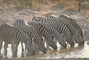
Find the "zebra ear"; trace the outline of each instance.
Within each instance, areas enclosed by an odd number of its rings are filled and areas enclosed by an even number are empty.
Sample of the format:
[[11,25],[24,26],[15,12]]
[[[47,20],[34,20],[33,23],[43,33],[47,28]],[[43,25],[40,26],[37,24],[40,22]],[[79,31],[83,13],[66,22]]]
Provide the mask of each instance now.
[[13,25],[16,26],[16,23],[18,19],[16,18],[14,18],[14,22]]
[[19,18],[14,18],[14,22],[16,22],[18,19]]

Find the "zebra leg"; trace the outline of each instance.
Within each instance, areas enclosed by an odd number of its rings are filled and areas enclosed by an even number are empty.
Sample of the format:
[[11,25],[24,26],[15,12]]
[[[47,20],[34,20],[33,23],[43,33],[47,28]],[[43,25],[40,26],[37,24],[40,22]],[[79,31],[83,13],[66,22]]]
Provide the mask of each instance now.
[[33,40],[33,43],[36,55],[39,51],[38,46]]
[[49,50],[49,46],[45,38],[43,38],[44,40],[45,45],[47,50]]
[[24,57],[24,50],[23,43],[21,41],[22,51],[22,57]]
[[2,43],[4,42],[0,41],[0,55],[1,57],[1,53]]
[[16,47],[15,45],[16,51],[15,52],[15,56],[17,56],[18,49],[19,43],[20,42],[16,42]]
[[54,36],[54,40],[57,45],[57,40]]
[[16,53],[16,48],[15,43],[16,42],[12,41],[11,50],[12,48],[12,57],[16,57],[17,56]]
[[7,51],[8,43],[5,43],[4,46],[5,57],[7,57]]

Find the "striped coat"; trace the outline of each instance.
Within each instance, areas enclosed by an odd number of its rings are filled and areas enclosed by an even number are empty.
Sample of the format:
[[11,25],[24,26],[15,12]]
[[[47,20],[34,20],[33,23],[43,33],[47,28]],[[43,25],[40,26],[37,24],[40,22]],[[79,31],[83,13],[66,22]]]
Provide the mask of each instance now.
[[14,25],[18,27],[26,33],[31,39],[34,38],[34,42],[38,45],[39,50],[43,52],[44,53],[46,53],[46,49],[44,45],[44,43],[42,38],[34,29],[31,25],[27,25],[25,20],[18,19],[20,20],[16,20],[14,23]]
[[66,37],[66,41],[72,46],[74,46],[74,43],[72,35],[70,31],[66,25],[62,22],[60,22],[56,19],[45,18],[39,17],[34,17],[33,20],[38,22],[47,23],[51,26],[58,30],[58,31]]
[[[12,49],[13,55],[16,53],[15,50],[16,52],[15,48],[15,44],[16,44],[21,41],[21,42],[25,43],[26,47],[29,53],[30,52],[33,56],[35,53],[31,39],[27,36],[28,35],[23,32],[23,31],[16,27],[12,26],[8,24],[2,24],[0,27],[0,40],[5,42],[5,46],[7,46],[7,44],[12,44]],[[17,48],[17,47],[16,46],[16,48]],[[6,49],[5,50],[6,52]]]
[[[83,37],[83,33],[80,27],[75,20],[71,18],[66,15],[60,15],[58,18],[58,20],[61,20],[65,22],[69,22],[72,26],[78,33],[77,36],[80,35],[80,39],[82,39],[80,41],[82,42],[78,45],[84,44]],[[75,39],[78,41],[79,39]],[[77,38],[76,36],[75,38]],[[73,30],[73,29],[72,28],[72,30]],[[75,32],[74,31],[74,33],[75,33]]]
[[57,47],[53,39],[52,35],[46,28],[46,27],[41,24],[36,22],[31,22],[31,21],[27,24],[34,26],[32,27],[36,27],[34,28],[40,33],[38,34],[42,34],[40,35],[45,38],[47,42],[48,46],[52,47],[55,51],[57,48]]

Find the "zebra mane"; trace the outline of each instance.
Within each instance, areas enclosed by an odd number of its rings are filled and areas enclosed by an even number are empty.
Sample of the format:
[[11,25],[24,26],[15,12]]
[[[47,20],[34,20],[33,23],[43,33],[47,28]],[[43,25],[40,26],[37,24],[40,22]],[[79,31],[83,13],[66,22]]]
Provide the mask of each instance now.
[[[30,26],[34,29],[33,30],[37,32],[40,37],[41,37],[41,34],[39,33],[38,32],[33,26]],[[42,38],[42,40],[43,40],[43,39]]]
[[0,32],[3,28],[3,27],[1,24],[0,28]]
[[[36,22],[41,25],[51,34],[51,32],[40,22]],[[53,34],[52,37],[53,39]]]
[[1,32],[4,28],[4,26],[9,26],[9,24],[5,23],[4,23],[0,26],[0,30]]

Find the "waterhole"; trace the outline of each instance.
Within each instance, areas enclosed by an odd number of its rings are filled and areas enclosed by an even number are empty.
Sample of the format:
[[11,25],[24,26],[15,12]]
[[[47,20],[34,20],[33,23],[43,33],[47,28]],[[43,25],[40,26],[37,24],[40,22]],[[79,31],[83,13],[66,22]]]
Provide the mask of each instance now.
[[[58,44],[57,43],[58,49],[56,50],[47,50],[49,51],[45,54],[40,53],[33,56],[27,56],[27,58],[33,58],[44,59],[48,59],[52,58],[50,59],[54,58],[52,59],[57,58],[89,58],[89,46],[88,41],[85,41],[85,44],[80,46],[79,47],[76,43],[75,46],[76,47],[70,47],[64,48],[62,47]],[[7,51],[7,56],[9,59],[13,57],[12,56],[11,47],[10,49],[11,45],[9,45],[7,49],[8,53]],[[21,58],[21,45],[19,45],[18,48],[18,55],[17,53],[18,58]],[[1,53],[4,59],[4,48],[2,48]]]

